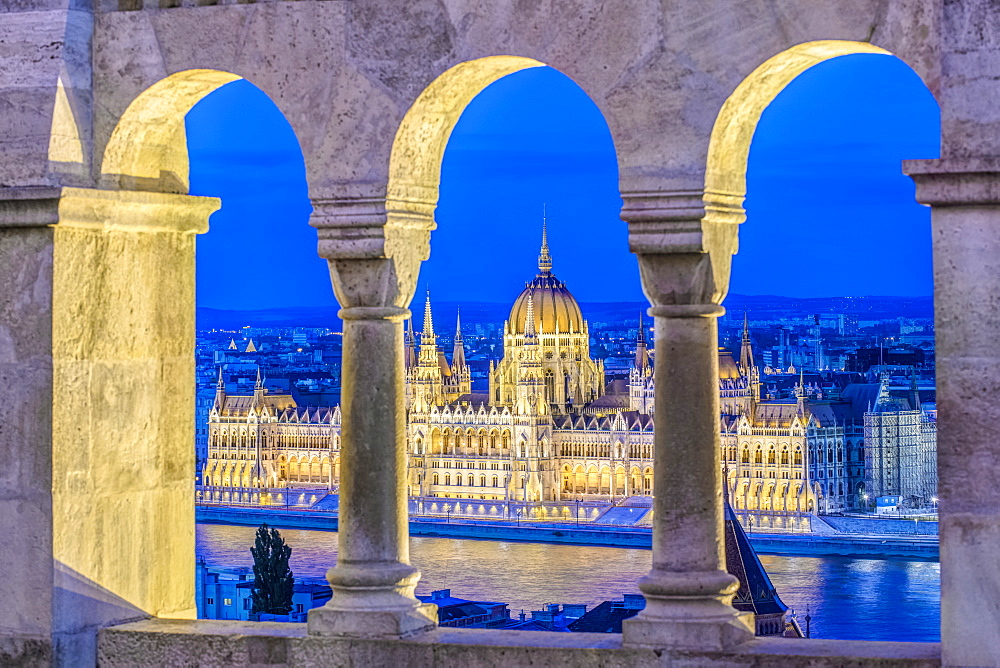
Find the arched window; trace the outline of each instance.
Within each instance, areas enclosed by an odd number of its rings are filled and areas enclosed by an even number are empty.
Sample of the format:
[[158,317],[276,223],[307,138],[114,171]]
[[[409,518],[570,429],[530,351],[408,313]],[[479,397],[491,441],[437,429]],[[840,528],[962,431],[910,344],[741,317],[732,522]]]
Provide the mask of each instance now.
[[492,486],[494,487],[498,487],[499,485],[497,476],[493,476],[492,479]]
[[485,487],[486,485],[486,477],[484,476],[480,476],[480,485],[481,487]]
[[754,463],[758,463],[758,464],[762,463],[762,450],[758,447],[756,451],[755,452],[754,459]]
[[827,459],[828,463],[832,463],[834,460],[834,455],[833,450],[831,447],[827,452]]
[[444,477],[444,485],[449,486],[451,483],[451,479],[450,474],[446,473]]
[[475,480],[473,475],[469,475],[467,478],[467,485],[470,486],[474,486],[475,484]]
[[432,482],[435,486],[439,484],[439,475],[438,473],[434,473],[432,477]]
[[775,464],[775,452],[773,448],[770,448],[768,454],[768,464]]
[[745,464],[750,462],[750,456],[749,449],[745,447],[744,447],[742,455],[742,463],[746,463]]
[[788,453],[787,449],[783,449],[781,455],[781,464],[786,465],[790,462],[789,461]]
[[800,450],[798,449],[797,448],[794,454],[794,464],[797,466],[801,466],[802,462],[802,455]]

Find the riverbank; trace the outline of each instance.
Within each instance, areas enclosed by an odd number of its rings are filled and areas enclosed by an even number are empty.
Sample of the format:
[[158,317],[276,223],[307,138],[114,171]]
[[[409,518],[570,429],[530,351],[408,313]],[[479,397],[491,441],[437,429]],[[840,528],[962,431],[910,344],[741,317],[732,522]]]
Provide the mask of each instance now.
[[[415,518],[410,521],[410,535],[434,537],[651,549],[651,529],[642,527],[601,527],[563,523],[510,522],[498,521],[482,522]],[[788,556],[839,556],[865,558],[892,558],[938,560],[938,542],[935,537],[850,534],[774,534],[754,533],[749,536],[752,545],[759,553]],[[197,506],[196,518],[199,523],[257,526],[264,522],[280,528],[336,531],[339,525],[336,513],[319,511],[260,508],[237,508],[221,506]]]

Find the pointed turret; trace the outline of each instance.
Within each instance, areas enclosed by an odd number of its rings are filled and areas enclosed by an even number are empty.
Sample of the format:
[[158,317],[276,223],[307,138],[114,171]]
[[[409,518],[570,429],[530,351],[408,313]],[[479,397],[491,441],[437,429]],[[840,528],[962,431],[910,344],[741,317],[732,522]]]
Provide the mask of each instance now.
[[253,339],[251,338],[244,352],[249,353],[257,352],[257,348],[254,344]]
[[238,350],[238,348],[234,338],[231,338],[230,342],[227,348],[230,350]]
[[423,330],[421,333],[421,344],[432,344],[436,343],[436,338],[433,326],[431,303],[429,290],[427,290],[424,311]]
[[461,331],[460,312],[456,313],[456,331],[454,339],[452,366],[453,372],[466,367],[464,344]]
[[640,371],[645,371],[648,367],[648,358],[642,312],[640,310],[639,319],[639,324],[636,345],[635,368]]
[[749,391],[751,406],[760,401],[760,375],[755,363],[752,344],[749,331],[748,313],[744,312],[744,325],[742,335],[739,366],[740,373],[745,377],[747,382]]
[[802,416],[806,416],[806,404],[808,397],[806,387],[804,383],[804,368],[799,368],[799,382],[796,386],[795,391],[798,415]]
[[533,298],[532,294],[529,292],[527,300],[527,306],[525,320],[525,336],[534,338],[536,336],[535,321]]
[[259,405],[263,400],[264,395],[266,394],[266,390],[264,388],[264,382],[259,365],[258,365],[255,385],[254,390],[254,404]]
[[540,252],[538,259],[539,272],[542,274],[547,274],[551,272],[552,266],[552,261],[547,240],[547,222],[544,205],[543,206],[543,221],[542,240]]
[[222,365],[218,369],[218,376],[214,406],[214,408],[220,412],[222,411],[225,405],[226,398],[225,383],[223,377]]
[[745,311],[744,318],[744,324],[742,336],[740,356],[740,364],[744,373],[747,373],[754,364],[752,348],[749,331],[748,319],[748,315]]

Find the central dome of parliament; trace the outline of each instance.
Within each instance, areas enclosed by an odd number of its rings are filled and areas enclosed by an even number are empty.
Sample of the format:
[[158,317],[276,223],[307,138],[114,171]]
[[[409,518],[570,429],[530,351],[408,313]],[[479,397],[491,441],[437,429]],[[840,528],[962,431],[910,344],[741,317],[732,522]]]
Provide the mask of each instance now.
[[584,322],[579,305],[564,283],[560,281],[551,273],[552,261],[549,251],[545,226],[543,224],[543,232],[541,252],[539,256],[539,273],[533,280],[527,283],[525,288],[515,301],[510,312],[509,325],[512,334],[524,334],[530,295],[534,316],[535,332],[549,334],[556,332],[578,334],[583,332]]

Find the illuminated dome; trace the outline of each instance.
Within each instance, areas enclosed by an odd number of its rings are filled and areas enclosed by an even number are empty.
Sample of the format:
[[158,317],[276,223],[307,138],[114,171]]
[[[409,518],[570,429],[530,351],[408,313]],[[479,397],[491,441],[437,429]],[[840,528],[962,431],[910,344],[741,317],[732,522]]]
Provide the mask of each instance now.
[[557,330],[561,333],[583,333],[584,322],[581,310],[576,300],[563,283],[551,273],[552,262],[548,247],[545,227],[543,226],[542,248],[539,257],[539,274],[527,284],[524,290],[515,301],[511,310],[509,321],[511,334],[525,334],[525,325],[528,312],[529,294],[531,299],[535,325],[535,332],[550,334]]

